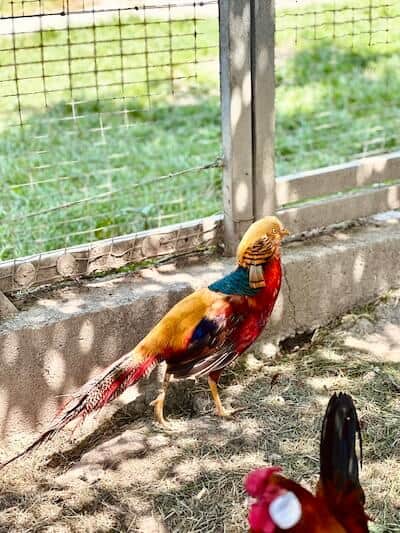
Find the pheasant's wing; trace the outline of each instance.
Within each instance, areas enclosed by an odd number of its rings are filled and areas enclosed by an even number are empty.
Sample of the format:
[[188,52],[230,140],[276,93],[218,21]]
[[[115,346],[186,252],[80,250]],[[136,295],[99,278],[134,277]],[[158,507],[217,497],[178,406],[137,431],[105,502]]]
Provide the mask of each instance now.
[[212,313],[208,316],[202,317],[195,327],[188,342],[187,347],[184,351],[168,359],[168,372],[179,378],[204,375],[222,369],[235,359],[239,354],[235,346],[235,335],[244,319],[244,315],[239,313],[235,313],[233,308],[231,313],[226,314],[226,308],[220,313]]

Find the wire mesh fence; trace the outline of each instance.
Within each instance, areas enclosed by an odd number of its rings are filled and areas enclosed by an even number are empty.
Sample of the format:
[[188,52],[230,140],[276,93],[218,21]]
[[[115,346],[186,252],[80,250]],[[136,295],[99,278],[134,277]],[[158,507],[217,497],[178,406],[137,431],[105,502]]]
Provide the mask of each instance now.
[[[149,242],[146,237],[118,240],[119,236],[222,213],[222,197],[220,129],[218,1],[118,0],[19,0],[0,4],[0,260],[15,260],[4,275],[17,287],[17,258],[30,254],[38,254],[32,265],[43,252],[116,238],[104,248],[109,266],[120,266],[119,252],[131,262],[151,256],[142,252]],[[400,4],[394,0],[276,0],[276,176],[307,170],[399,149]],[[96,257],[96,243],[84,251],[81,264],[103,269]],[[196,226],[193,243],[203,242],[201,235],[210,235],[213,241],[220,219],[209,229]],[[175,233],[161,248],[165,251],[175,249],[185,231]],[[39,266],[22,273],[20,279],[40,279]],[[57,279],[57,255],[50,263]],[[80,273],[88,272],[87,267],[75,269]]]
[[277,129],[276,142],[277,176],[345,162],[354,159],[396,150],[400,147],[399,124],[399,103],[400,3],[394,0],[370,0],[295,2],[276,0],[277,11],[276,22],[276,62],[277,90],[276,99]]
[[0,259],[9,259],[207,216],[220,211],[219,130],[218,91],[219,87],[217,1],[189,2],[125,2],[24,0],[8,2],[1,13],[0,28],[0,154],[2,182],[0,193]]

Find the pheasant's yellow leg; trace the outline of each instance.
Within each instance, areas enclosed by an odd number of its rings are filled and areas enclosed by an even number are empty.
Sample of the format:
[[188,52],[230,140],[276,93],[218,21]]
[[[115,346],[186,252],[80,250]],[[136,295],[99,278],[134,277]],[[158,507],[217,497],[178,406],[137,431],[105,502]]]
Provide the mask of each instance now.
[[163,411],[166,394],[170,379],[170,374],[166,373],[163,380],[162,389],[156,399],[149,404],[154,407],[154,414],[155,418],[159,424],[165,427],[168,427],[168,423],[164,417],[164,413]]
[[216,409],[216,414],[221,417],[228,417],[232,414],[226,410],[223,406],[218,392],[218,387],[216,382],[209,376],[208,381],[212,397],[214,401]]

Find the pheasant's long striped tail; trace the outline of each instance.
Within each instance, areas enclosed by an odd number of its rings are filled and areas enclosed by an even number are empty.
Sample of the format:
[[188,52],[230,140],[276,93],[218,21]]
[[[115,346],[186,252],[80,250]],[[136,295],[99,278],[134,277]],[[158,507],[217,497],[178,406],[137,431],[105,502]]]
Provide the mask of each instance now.
[[0,469],[38,447],[42,443],[49,440],[70,422],[79,417],[85,418],[88,414],[101,408],[124,392],[128,387],[136,383],[143,377],[149,374],[157,363],[156,357],[150,357],[135,363],[134,355],[130,352],[122,357],[111,365],[99,376],[89,381],[76,393],[71,397],[45,431],[25,449],[21,452],[0,465]]

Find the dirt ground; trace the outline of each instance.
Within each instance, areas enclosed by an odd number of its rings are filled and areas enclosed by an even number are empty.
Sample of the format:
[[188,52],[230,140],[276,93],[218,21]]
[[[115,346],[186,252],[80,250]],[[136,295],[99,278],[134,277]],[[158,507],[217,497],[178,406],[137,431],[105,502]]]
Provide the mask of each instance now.
[[[363,428],[364,462],[361,478],[366,494],[368,512],[374,519],[371,532],[400,532],[400,320],[399,291],[394,291],[378,301],[343,317],[330,327],[282,344],[276,357],[267,357],[255,349],[224,376],[222,397],[227,405],[246,408],[231,420],[221,421],[212,416],[212,408],[205,382],[184,382],[174,386],[166,409],[174,429],[168,433],[153,425],[149,409],[140,416],[132,414],[131,405],[118,410],[95,430],[84,427],[76,430],[74,436],[67,430],[37,451],[0,472],[0,532],[177,532],[181,533],[246,532],[246,500],[241,486],[244,475],[255,467],[272,463],[282,465],[285,474],[313,488],[319,472],[318,449],[321,420],[327,400],[333,391],[343,390],[351,393],[355,399]],[[13,450],[2,449],[0,459],[8,456]]]

